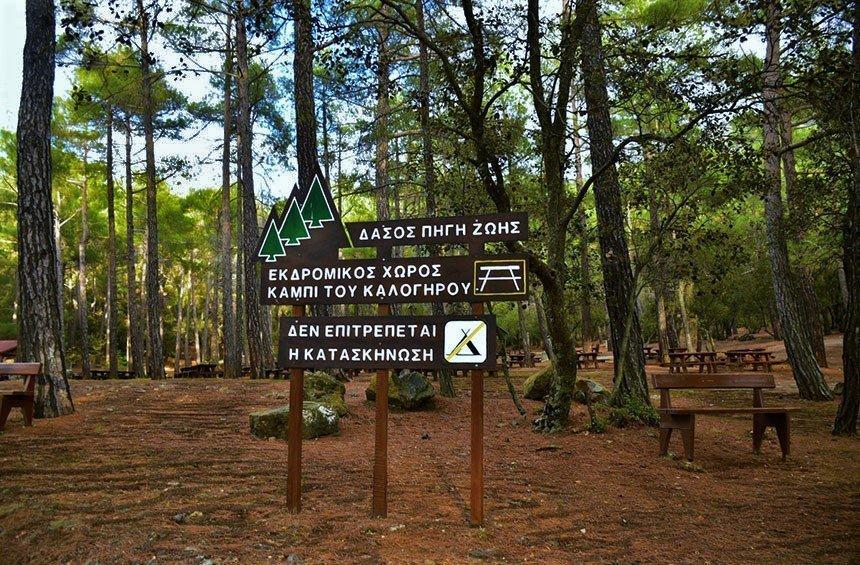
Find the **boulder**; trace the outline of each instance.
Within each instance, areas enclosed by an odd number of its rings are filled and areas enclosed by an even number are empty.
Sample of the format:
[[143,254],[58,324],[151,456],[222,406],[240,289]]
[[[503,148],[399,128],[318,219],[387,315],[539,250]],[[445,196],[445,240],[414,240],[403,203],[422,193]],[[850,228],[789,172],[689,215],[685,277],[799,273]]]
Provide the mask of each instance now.
[[[323,403],[314,401],[305,401],[303,405],[302,418],[303,418],[302,437],[308,439],[339,433],[339,417],[336,411]],[[252,413],[250,417],[250,427],[252,435],[260,439],[266,439],[272,437],[288,440],[289,407],[285,406],[264,411]]]
[[526,379],[523,384],[523,394],[526,399],[542,401],[550,392],[552,379],[554,374],[551,366],[535,373]]
[[609,392],[599,383],[590,379],[578,379],[575,385],[574,400],[585,405],[589,396],[591,403],[605,402],[609,397]]
[[315,401],[325,405],[332,409],[341,417],[345,416],[349,413],[345,400],[345,385],[333,376],[321,371],[307,373],[304,377],[303,400]]
[[833,394],[837,396],[841,396],[843,394],[844,390],[844,383],[845,382],[841,381],[835,384],[832,390]]
[[[435,398],[435,390],[430,382],[422,373],[405,370],[397,374],[393,374],[389,380],[389,404],[407,410],[418,410],[427,406]],[[376,377],[374,376],[365,392],[368,401],[376,401]]]

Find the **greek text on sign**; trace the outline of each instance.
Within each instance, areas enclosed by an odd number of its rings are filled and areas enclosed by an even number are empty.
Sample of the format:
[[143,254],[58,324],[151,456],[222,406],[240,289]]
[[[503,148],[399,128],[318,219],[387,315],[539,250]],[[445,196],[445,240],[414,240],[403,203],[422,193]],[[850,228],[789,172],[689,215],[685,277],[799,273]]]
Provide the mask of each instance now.
[[528,222],[526,213],[511,213],[470,216],[392,220],[375,222],[359,222],[347,223],[346,227],[354,247],[454,243],[470,243],[524,240],[528,238]]
[[391,368],[436,369],[452,368],[495,369],[496,361],[495,317],[491,316],[381,316],[377,317],[281,317],[280,322],[280,336],[278,360],[280,368]]
[[344,260],[323,263],[261,264],[262,302],[268,304],[330,304],[443,302],[521,299],[527,292],[527,279],[526,258],[519,255],[481,256],[449,256],[448,257]]

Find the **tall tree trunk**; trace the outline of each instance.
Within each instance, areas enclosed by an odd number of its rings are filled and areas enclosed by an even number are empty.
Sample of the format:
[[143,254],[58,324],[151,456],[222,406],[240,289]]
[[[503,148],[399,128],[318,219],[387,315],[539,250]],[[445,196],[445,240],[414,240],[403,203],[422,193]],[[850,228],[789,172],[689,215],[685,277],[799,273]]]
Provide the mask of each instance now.
[[649,402],[644,366],[645,362],[639,321],[635,306],[634,284],[625,232],[620,187],[615,166],[611,162],[613,150],[611,122],[597,0],[579,0],[577,9],[583,19],[582,42],[582,64],[592,167],[596,176],[594,186],[605,293],[615,365],[613,403],[622,404],[631,400],[645,404]]
[[249,359],[253,378],[262,378],[264,361],[261,335],[260,306],[257,281],[256,248],[258,241],[258,223],[253,171],[253,140],[252,136],[248,42],[247,44],[245,1],[240,0],[239,5],[240,9],[236,21],[236,39],[238,114],[238,134],[241,140],[239,147],[239,158],[243,195],[244,277],[245,313]]
[[389,168],[389,133],[388,129],[389,113],[389,63],[387,46],[389,30],[386,24],[379,24],[376,28],[378,61],[376,71],[376,106],[374,119],[375,157],[376,212],[378,221],[384,221],[392,219]]
[[687,284],[683,281],[679,281],[677,291],[678,306],[681,318],[682,326],[684,333],[685,343],[684,345],[688,351],[694,351],[692,336],[686,305],[686,290]]
[[189,272],[189,289],[188,296],[189,302],[191,330],[194,340],[194,359],[195,363],[201,363],[201,345],[200,324],[197,299],[194,290],[194,285],[193,272]]
[[317,168],[317,129],[313,85],[313,69],[314,49],[312,33],[311,0],[293,0],[295,35],[295,45],[293,70],[294,76],[294,96],[296,123],[296,144],[299,184],[306,188],[310,186]]
[[[577,230],[579,237],[579,260],[581,288],[580,293],[580,313],[582,325],[583,344],[592,340],[594,335],[591,312],[591,277],[587,218],[584,207],[580,204],[580,208],[577,212]],[[577,190],[584,185],[582,146],[578,116],[578,108],[574,105],[572,112],[573,131],[575,179]],[[572,97],[575,103],[576,97]]]
[[208,363],[210,358],[210,336],[209,332],[210,326],[210,317],[211,297],[214,290],[211,279],[208,275],[204,289],[204,305],[200,321],[201,328],[200,333],[200,350],[198,354],[200,363]]
[[118,323],[117,300],[118,293],[117,284],[117,252],[115,206],[115,186],[113,174],[113,108],[108,105],[106,129],[107,133],[106,146],[106,179],[108,227],[108,247],[107,298],[106,302],[107,314],[107,338],[106,343],[109,378],[116,379],[118,368]]
[[810,330],[811,344],[815,358],[819,366],[824,368],[828,367],[824,337],[825,337],[825,330],[822,318],[820,305],[815,290],[814,279],[810,269],[806,266],[802,266],[799,270],[798,277],[798,289],[802,298],[802,303],[805,309],[805,314],[808,321]]
[[853,24],[852,69],[850,108],[851,136],[850,153],[853,176],[843,230],[843,261],[848,290],[848,306],[846,310],[845,329],[843,340],[843,366],[844,382],[843,395],[834,422],[833,433],[843,435],[856,434],[858,414],[860,410],[860,4],[855,3]]
[[[174,378],[178,377],[180,373],[180,361],[183,357],[182,344],[182,334],[184,333],[182,301],[184,284],[184,274],[181,270],[177,281],[176,322],[174,340]],[[187,351],[184,357],[184,366],[187,366]]]
[[[235,306],[237,341],[237,354],[240,370],[246,363],[248,358],[247,351],[247,343],[245,325],[244,265],[244,236],[243,219],[244,202],[241,178],[241,170],[238,164],[238,155],[237,158],[237,169],[236,173],[237,181],[236,201],[237,215],[236,229],[237,233],[236,266],[236,299]],[[237,138],[237,154],[241,140]]]
[[[654,289],[657,324],[658,328],[658,340],[661,363],[668,363],[669,339],[668,318],[666,300],[666,281],[663,266],[659,263],[656,268]],[[660,202],[655,188],[649,192],[649,224],[652,239],[661,238]]]
[[529,333],[525,313],[528,307],[528,302],[519,302],[514,304],[517,309],[519,330],[520,332],[521,345],[524,355],[524,360],[526,367],[534,367],[534,363],[530,354],[531,350],[530,336]]
[[554,367],[557,362],[554,349],[548,327],[545,311],[544,302],[542,298],[543,293],[539,291],[537,285],[531,285],[529,291],[530,299],[535,308],[537,321],[541,335],[543,348]]
[[17,356],[20,361],[41,362],[44,376],[39,379],[35,402],[36,417],[53,417],[73,412],[74,408],[66,372],[61,303],[58,298],[62,290],[62,283],[58,271],[59,258],[53,229],[54,213],[52,198],[51,125],[55,60],[55,20],[53,0],[26,0],[26,36],[23,54],[23,77],[17,127],[17,171],[18,279],[20,296],[19,341]]
[[764,201],[765,207],[765,229],[772,274],[774,293],[780,321],[780,328],[796,383],[801,397],[810,400],[826,400],[832,397],[815,358],[811,344],[810,332],[803,307],[798,298],[790,268],[783,215],[783,206],[780,167],[780,139],[779,132],[781,117],[778,105],[779,92],[781,87],[780,72],[780,22],[781,16],[778,0],[766,0],[765,12],[766,55],[765,59],[763,97],[764,102],[763,149],[767,190]]
[[153,116],[154,108],[152,97],[154,82],[158,79],[152,74],[149,47],[149,39],[150,27],[149,14],[145,11],[142,0],[137,0],[138,15],[140,30],[140,64],[142,80],[141,98],[142,102],[142,115],[145,143],[145,167],[147,206],[146,295],[147,325],[148,346],[146,355],[148,376],[152,379],[165,379],[162,333],[162,296],[160,280],[157,210],[157,184],[155,164]]
[[134,239],[133,186],[132,167],[132,134],[130,117],[127,113],[125,117],[125,171],[126,209],[125,213],[126,221],[126,257],[128,329],[130,345],[130,353],[129,368],[134,378],[143,378],[145,374],[144,369],[144,335],[140,309],[140,298],[137,285],[136,264],[136,253]]
[[[436,178],[434,160],[433,140],[430,123],[430,89],[429,50],[425,42],[419,42],[419,107],[418,112],[421,131],[421,149],[426,215],[433,218],[438,215],[436,196]],[[439,371],[440,394],[445,397],[453,398],[456,394],[451,372],[446,370]],[[416,0],[415,4],[416,24],[421,33],[425,33],[424,0]],[[435,301],[431,306],[432,315],[445,316],[444,303]],[[428,256],[434,256],[439,254],[438,246],[428,246],[426,252]]]
[[88,156],[89,148],[85,145],[82,157],[83,177],[81,187],[80,207],[81,225],[78,242],[78,269],[77,292],[77,306],[79,339],[81,354],[81,374],[83,379],[89,379],[91,375],[90,358],[90,349],[88,323],[88,307],[86,287],[87,283],[86,252],[89,236],[88,201]]

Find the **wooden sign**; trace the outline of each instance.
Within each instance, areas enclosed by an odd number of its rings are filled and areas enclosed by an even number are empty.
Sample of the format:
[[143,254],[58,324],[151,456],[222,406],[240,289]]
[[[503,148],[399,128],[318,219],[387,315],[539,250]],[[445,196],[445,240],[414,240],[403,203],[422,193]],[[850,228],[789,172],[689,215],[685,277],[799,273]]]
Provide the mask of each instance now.
[[480,316],[389,316],[367,317],[281,317],[280,322],[280,335],[278,361],[280,368],[357,368],[392,369],[479,369],[496,370],[496,331],[495,316]]
[[359,222],[347,223],[346,227],[353,247],[374,247],[430,244],[491,242],[524,240],[528,238],[528,218],[526,213],[501,214],[432,218],[404,219],[374,222]]
[[439,302],[471,302],[501,300],[522,300],[527,296],[528,273],[525,255],[504,255],[482,256],[461,256],[418,258],[389,258],[308,263],[294,262],[288,265],[263,263],[261,271],[261,301],[265,304],[379,304]]

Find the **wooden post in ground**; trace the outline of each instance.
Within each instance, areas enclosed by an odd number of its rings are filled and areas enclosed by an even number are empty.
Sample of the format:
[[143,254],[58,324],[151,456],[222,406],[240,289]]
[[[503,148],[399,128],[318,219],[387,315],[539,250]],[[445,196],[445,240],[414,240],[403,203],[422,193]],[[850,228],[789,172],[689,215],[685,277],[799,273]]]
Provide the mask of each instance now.
[[[378,370],[376,376],[375,429],[374,458],[372,488],[372,516],[377,517],[387,517],[387,452],[388,430],[388,408],[389,370]],[[386,304],[379,304],[377,313],[381,316],[390,315],[390,306]]]
[[[378,370],[376,377],[375,426],[374,456],[372,486],[372,516],[382,518],[387,516],[387,453],[388,429],[388,404],[389,370]],[[378,316],[388,316],[392,312],[389,304],[379,304],[377,312]],[[377,249],[377,257],[391,257],[391,247]]]
[[[299,513],[301,509],[301,484],[302,450],[303,374],[304,370],[300,368],[291,369],[289,401],[288,444],[288,508],[291,513]],[[306,313],[304,305],[293,305],[293,316],[303,317]]]
[[[471,442],[470,473],[471,479],[470,483],[471,521],[471,526],[482,526],[484,522],[484,501],[483,497],[484,487],[483,456],[483,371],[475,368],[471,373],[471,417],[470,436]],[[472,303],[472,314],[479,315],[484,315],[484,306],[482,302]],[[483,252],[484,244],[470,245],[470,254],[476,254]],[[488,341],[495,338],[495,336],[488,336]]]

